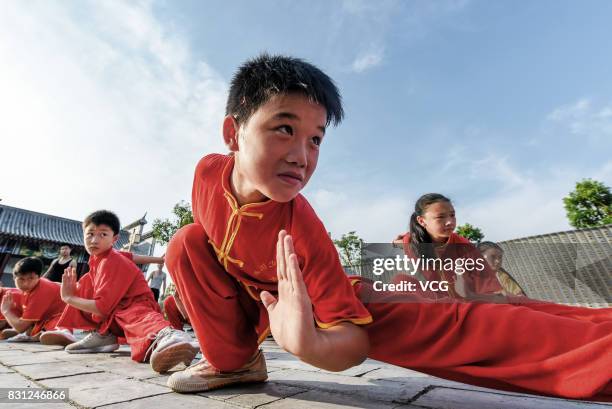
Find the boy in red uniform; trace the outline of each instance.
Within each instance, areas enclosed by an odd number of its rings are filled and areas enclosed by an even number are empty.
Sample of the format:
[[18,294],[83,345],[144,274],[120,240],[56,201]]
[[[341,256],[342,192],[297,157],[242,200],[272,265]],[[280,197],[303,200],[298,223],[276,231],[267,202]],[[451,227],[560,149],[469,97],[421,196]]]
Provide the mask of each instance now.
[[[65,329],[56,330],[57,323],[64,309],[65,305],[60,296],[60,285],[41,277],[43,266],[42,261],[35,257],[26,257],[17,262],[13,270],[14,281],[20,296],[16,297],[20,304],[19,308],[15,309],[13,295],[10,291],[4,295],[0,309],[6,320],[18,334],[7,340],[11,342],[25,342],[38,341],[39,337],[43,343],[50,345],[66,345],[77,340],[71,332]],[[46,331],[57,332],[58,336],[44,337]]]
[[[324,227],[304,197],[299,194],[316,168],[319,150],[328,124],[340,122],[343,115],[339,93],[331,80],[316,67],[295,58],[264,55],[243,65],[232,80],[223,127],[223,138],[232,155],[208,155],[197,164],[192,195],[194,224],[183,227],[171,238],[166,255],[167,266],[181,296],[206,360],[170,377],[167,385],[179,392],[202,391],[240,382],[263,381],[268,378],[264,358],[257,346],[271,330],[278,345],[316,367],[337,371],[356,365],[368,357],[452,379],[490,387],[588,399],[609,394],[612,362],[612,321],[598,324],[562,319],[515,306],[471,303],[439,304],[413,302],[393,303],[394,294],[375,294],[370,285],[345,277],[335,248]],[[545,343],[529,341],[545,339]]]
[[61,318],[60,324],[67,327],[94,331],[81,341],[66,346],[66,352],[73,353],[110,352],[118,348],[117,336],[125,337],[131,348],[131,359],[140,362],[150,361],[151,367],[157,372],[165,372],[179,363],[190,364],[198,350],[191,342],[191,337],[182,331],[174,330],[164,318],[145,280],[143,274],[129,258],[112,249],[119,237],[120,222],[116,215],[108,211],[97,211],[86,217],[83,223],[85,249],[90,255],[89,263],[90,271],[77,282],[75,269],[68,269],[64,274],[61,287],[61,297],[68,305]]

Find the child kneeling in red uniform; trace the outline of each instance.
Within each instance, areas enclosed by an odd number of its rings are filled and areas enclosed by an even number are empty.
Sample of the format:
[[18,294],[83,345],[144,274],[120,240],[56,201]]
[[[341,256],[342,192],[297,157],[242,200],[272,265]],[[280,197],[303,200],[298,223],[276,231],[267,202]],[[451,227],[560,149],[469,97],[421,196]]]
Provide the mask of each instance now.
[[117,337],[125,337],[131,348],[131,358],[139,363],[149,360],[154,371],[161,373],[170,369],[179,363],[190,364],[198,351],[190,336],[182,331],[175,330],[165,319],[147,284],[143,274],[129,258],[112,248],[119,238],[120,221],[114,213],[104,210],[99,210],[86,217],[83,223],[85,249],[90,255],[89,263],[90,271],[77,282],[74,269],[67,269],[62,279],[61,292],[62,299],[68,304],[60,320],[62,326],[94,331],[81,341],[66,346],[66,352],[73,353],[110,352],[118,349]]

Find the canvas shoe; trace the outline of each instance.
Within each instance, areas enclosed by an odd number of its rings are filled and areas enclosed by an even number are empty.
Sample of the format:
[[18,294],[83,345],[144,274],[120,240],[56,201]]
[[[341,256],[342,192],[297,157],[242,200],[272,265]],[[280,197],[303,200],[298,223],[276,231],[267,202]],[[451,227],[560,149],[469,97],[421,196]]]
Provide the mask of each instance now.
[[119,347],[116,336],[110,333],[106,335],[102,335],[95,331],[91,331],[86,337],[79,341],[70,344],[66,346],[65,351],[72,354],[89,353],[105,353],[112,352],[118,349]]
[[19,334],[17,331],[12,328],[8,328],[3,330],[2,330],[0,334],[0,339],[5,340],[15,336]]
[[267,380],[267,369],[265,359],[261,350],[259,350],[248,363],[238,370],[230,372],[222,372],[216,369],[205,360],[203,360],[189,367],[183,371],[172,374],[168,379],[167,384],[173,391],[182,393],[199,392],[206,391],[240,383],[263,382]]
[[46,331],[41,334],[40,339],[41,344],[48,345],[60,345],[65,347],[73,343],[77,342],[77,338],[67,329],[57,329],[50,331]]
[[184,332],[171,327],[167,327],[160,330],[147,352],[146,356],[150,356],[150,363],[152,368],[155,372],[162,373],[166,372],[181,362],[189,366],[199,350],[199,345],[193,342],[192,338]]
[[36,342],[39,340],[38,337],[33,337],[29,335],[26,333],[18,333],[18,334],[14,336],[9,338],[6,340],[7,342],[18,343],[32,342]]

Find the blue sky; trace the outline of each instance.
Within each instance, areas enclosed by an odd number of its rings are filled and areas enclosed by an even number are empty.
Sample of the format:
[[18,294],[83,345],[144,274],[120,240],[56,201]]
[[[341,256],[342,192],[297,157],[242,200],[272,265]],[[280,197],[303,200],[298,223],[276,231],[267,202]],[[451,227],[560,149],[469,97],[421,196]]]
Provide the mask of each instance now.
[[605,1],[576,2],[564,1],[312,1],[223,2],[219,1],[111,2],[5,2],[0,17],[0,59],[4,67],[0,82],[0,109],[6,119],[0,122],[3,147],[1,203],[78,219],[100,207],[115,209],[126,223],[148,211],[148,218],[166,217],[175,202],[189,198],[193,168],[199,157],[211,152],[225,152],[219,132],[228,82],[237,65],[262,51],[300,56],[324,69],[340,85],[347,117],[341,126],[330,131],[323,146],[317,172],[304,192],[334,237],[354,229],[368,241],[388,241],[405,229],[415,200],[423,193],[435,191],[451,196],[457,208],[458,223],[470,222],[482,228],[487,239],[502,240],[569,229],[561,201],[579,179],[591,177],[612,185],[612,43],[612,3]]

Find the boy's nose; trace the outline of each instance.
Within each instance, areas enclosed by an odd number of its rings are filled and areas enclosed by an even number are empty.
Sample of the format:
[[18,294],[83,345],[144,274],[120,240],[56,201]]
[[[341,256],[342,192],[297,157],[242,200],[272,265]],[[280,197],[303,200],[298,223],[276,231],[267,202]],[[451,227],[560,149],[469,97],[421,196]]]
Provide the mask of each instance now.
[[307,149],[302,142],[297,142],[293,144],[292,148],[289,152],[286,159],[290,163],[294,163],[300,167],[306,167],[308,159],[307,158]]

